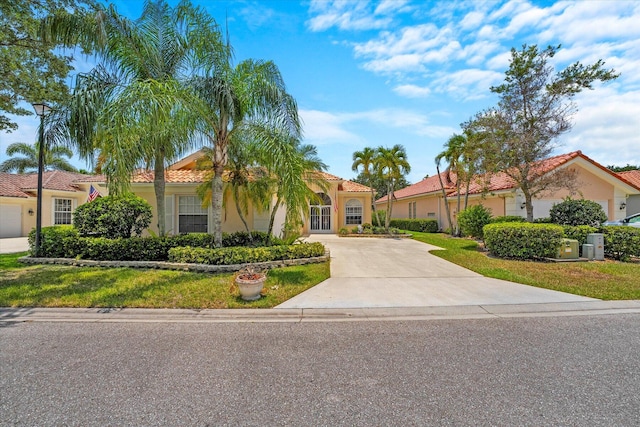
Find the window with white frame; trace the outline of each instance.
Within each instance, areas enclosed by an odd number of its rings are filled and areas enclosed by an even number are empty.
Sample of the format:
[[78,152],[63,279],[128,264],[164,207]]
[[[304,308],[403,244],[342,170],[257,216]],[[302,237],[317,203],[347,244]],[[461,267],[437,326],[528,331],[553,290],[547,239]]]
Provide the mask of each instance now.
[[178,233],[208,232],[208,209],[202,207],[202,203],[198,197],[189,195],[191,196],[179,196],[178,201]]
[[53,221],[54,225],[65,225],[72,224],[72,217],[73,201],[72,199],[54,198],[54,202]]
[[362,203],[358,200],[354,199],[350,199],[345,206],[345,223],[348,225],[361,225],[363,212]]

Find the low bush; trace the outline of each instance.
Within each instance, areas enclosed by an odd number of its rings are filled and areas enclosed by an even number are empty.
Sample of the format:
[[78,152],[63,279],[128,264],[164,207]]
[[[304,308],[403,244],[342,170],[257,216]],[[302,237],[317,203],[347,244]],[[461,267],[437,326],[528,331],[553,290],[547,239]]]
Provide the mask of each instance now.
[[540,259],[548,257],[555,257],[559,246],[563,237],[563,228],[557,225],[545,224],[515,223],[497,223],[495,224],[489,224],[484,227],[484,239],[487,249],[494,255],[502,258],[523,259]]
[[[41,249],[40,254],[41,257],[50,257],[54,258],[65,257],[69,250],[67,246],[79,237],[77,230],[70,225],[59,226],[43,227],[41,230],[41,240],[40,245]],[[30,248],[31,257],[35,255],[35,229],[32,229],[28,236],[28,241]]]
[[315,257],[324,255],[325,249],[321,243],[316,242],[314,243],[304,243],[286,246],[258,247],[253,248],[245,247],[235,247],[212,249],[185,247],[173,248],[169,250],[169,261],[173,262],[206,264],[215,265],[241,264],[246,263]]
[[[42,246],[40,257],[57,258],[70,258],[117,261],[168,261],[169,249],[184,246],[214,249],[213,236],[205,233],[192,233],[181,235],[158,237],[139,237],[110,239],[103,237],[81,237],[75,228],[68,226],[57,226],[42,228]],[[223,235],[223,244],[240,246],[240,244],[253,247],[266,246],[267,234],[262,232],[252,232],[253,240],[249,240],[248,233],[240,232]],[[33,230],[29,236],[32,254],[35,241],[35,233]],[[281,240],[277,238],[272,238],[272,246],[281,244]]]
[[598,226],[603,222],[607,220],[607,216],[601,205],[594,201],[582,199],[576,200],[567,197],[563,202],[553,205],[550,211],[550,218],[552,222],[557,224],[577,226],[582,225]]
[[[284,244],[282,240],[274,236],[269,237],[268,233],[259,231],[253,231],[249,233],[245,231],[238,231],[240,232],[229,233],[223,233],[222,240],[222,247],[246,246],[255,247],[262,246],[279,245]],[[199,245],[179,245],[182,246],[201,246]],[[214,247],[212,245],[208,247]]]
[[518,216],[512,215],[508,215],[510,216],[502,216],[492,217],[491,219],[491,223],[495,223],[514,222],[526,222],[526,218],[525,218]]
[[396,228],[410,231],[423,232],[434,233],[438,231],[438,221],[434,219],[392,219],[390,222],[390,226]]
[[619,260],[626,261],[631,257],[640,257],[640,229],[626,226],[605,226],[601,228],[604,235],[604,246],[605,256]]
[[563,228],[565,238],[569,239],[573,239],[578,241],[580,245],[587,243],[587,234],[598,233],[598,228],[586,225],[574,226],[564,225]]
[[348,235],[350,233],[348,228],[344,227],[341,227],[338,232],[340,234],[338,235],[344,236]]
[[73,224],[81,236],[86,236],[112,238],[127,238],[133,235],[140,236],[143,230],[149,227],[152,217],[152,209],[148,202],[138,196],[127,194],[129,195],[100,197],[88,203],[78,206],[73,215]]
[[491,222],[491,210],[481,205],[476,205],[470,206],[460,212],[458,216],[458,223],[463,234],[472,237],[482,239],[483,237],[483,227]]

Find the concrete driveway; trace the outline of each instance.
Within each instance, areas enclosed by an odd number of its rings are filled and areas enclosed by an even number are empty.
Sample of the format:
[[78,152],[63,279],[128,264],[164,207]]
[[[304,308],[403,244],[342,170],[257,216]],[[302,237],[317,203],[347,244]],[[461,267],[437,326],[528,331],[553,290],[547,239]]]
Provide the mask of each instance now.
[[17,238],[4,238],[0,239],[0,253],[4,254],[8,253],[12,253],[23,252],[29,250],[28,239],[27,237],[19,237]]
[[444,306],[549,303],[595,301],[594,299],[485,277],[437,257],[428,252],[438,247],[407,239],[361,238],[342,238],[332,235],[312,235],[307,241],[320,241],[331,250],[331,278],[285,302],[275,308],[353,308],[376,307],[421,307]]

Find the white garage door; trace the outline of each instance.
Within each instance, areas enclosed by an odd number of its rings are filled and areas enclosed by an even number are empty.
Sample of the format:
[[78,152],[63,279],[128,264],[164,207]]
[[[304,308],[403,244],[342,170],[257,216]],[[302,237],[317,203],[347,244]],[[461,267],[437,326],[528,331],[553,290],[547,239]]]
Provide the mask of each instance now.
[[22,232],[21,217],[21,206],[9,205],[0,205],[0,238],[4,238],[21,237]]

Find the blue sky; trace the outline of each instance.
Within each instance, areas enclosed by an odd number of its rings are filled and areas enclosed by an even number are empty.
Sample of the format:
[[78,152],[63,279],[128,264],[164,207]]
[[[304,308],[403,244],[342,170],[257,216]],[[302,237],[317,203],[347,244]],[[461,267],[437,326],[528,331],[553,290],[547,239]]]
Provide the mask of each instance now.
[[[603,58],[607,66],[621,73],[621,78],[576,96],[578,109],[572,131],[561,138],[558,153],[580,149],[588,156],[605,165],[640,164],[640,1],[580,1],[558,2],[526,1],[427,1],[413,0],[351,1],[279,1],[192,1],[202,6],[223,26],[226,20],[237,61],[249,58],[273,60],[280,68],[290,93],[296,98],[304,124],[305,142],[316,145],[330,172],[347,179],[355,177],[351,169],[352,153],[365,147],[390,146],[397,143],[405,146],[412,169],[407,179],[412,183],[435,173],[434,159],[450,135],[460,131],[460,124],[482,109],[495,105],[496,101],[489,88],[502,82],[508,65],[510,49],[524,44],[563,45],[554,62],[559,68],[576,61],[591,63]],[[14,141],[31,142],[36,134],[37,119],[19,118],[20,129],[12,134],[0,134],[0,155],[5,159],[5,146]],[[119,12],[134,19],[141,14],[142,2],[116,1]],[[91,64],[80,58],[77,71],[86,71]]]

